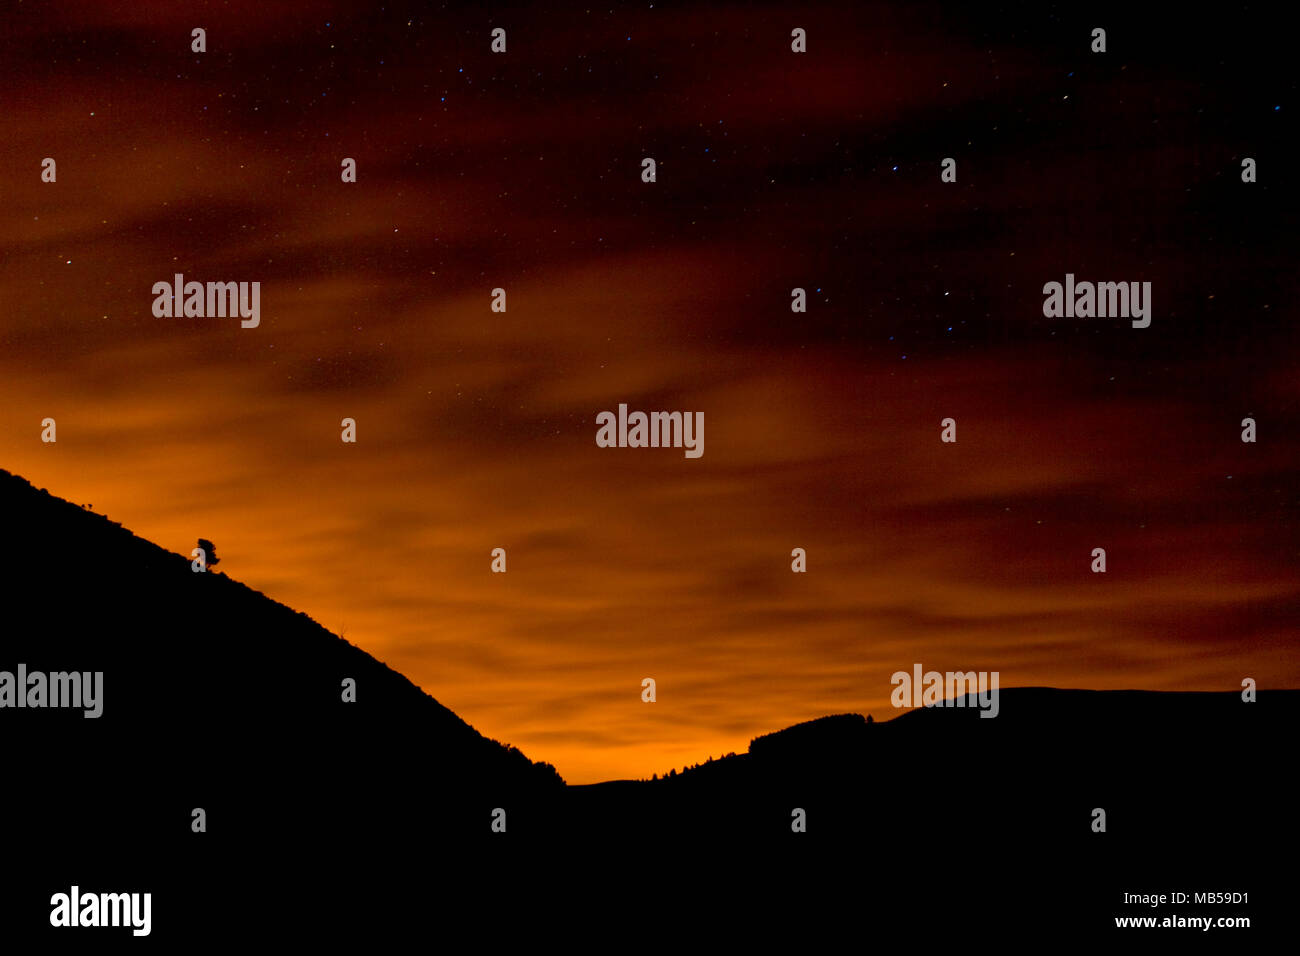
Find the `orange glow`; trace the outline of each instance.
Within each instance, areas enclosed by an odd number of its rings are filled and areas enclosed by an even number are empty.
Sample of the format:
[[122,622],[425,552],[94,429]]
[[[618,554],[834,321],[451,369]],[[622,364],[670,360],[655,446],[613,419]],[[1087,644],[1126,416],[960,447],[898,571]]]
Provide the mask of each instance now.
[[[252,111],[231,67],[210,53],[205,74],[184,54],[96,87],[69,71],[14,90],[0,151],[9,186],[1,211],[0,466],[185,555],[201,535],[215,541],[225,573],[310,616],[406,675],[482,732],[553,764],[570,783],[645,776],[746,747],[751,737],[828,713],[857,711],[888,719],[891,672],[911,668],[1000,670],[1002,685],[1205,690],[1300,684],[1294,645],[1295,551],[1272,486],[1296,458],[1292,438],[1240,444],[1238,403],[1203,393],[1214,373],[1194,359],[1177,360],[1174,391],[1097,387],[1114,373],[1148,374],[1146,366],[1003,330],[1021,321],[972,308],[963,317],[989,326],[975,348],[901,356],[884,327],[922,306],[882,289],[897,277],[870,274],[869,295],[841,296],[835,276],[861,275],[861,261],[822,262],[840,224],[876,203],[882,244],[915,242],[921,187],[900,184],[845,204],[833,180],[796,191],[790,210],[771,193],[706,212],[704,173],[664,147],[655,201],[637,190],[641,146],[633,116],[579,97],[536,112],[496,91],[453,114],[438,113],[437,90],[349,99]],[[675,450],[597,449],[594,416],[617,405],[705,412],[705,455],[696,461]],[[154,319],[150,286],[179,272],[192,279],[262,281],[262,327],[243,331],[236,319]],[[755,147],[802,98],[770,68],[696,111]],[[827,49],[808,122],[864,123],[855,95],[868,80],[849,47]],[[1250,372],[1257,408],[1295,402],[1295,377],[1265,361]],[[1001,236],[997,262],[1018,248],[1025,319],[1040,305],[1034,247]],[[941,93],[920,87],[905,105],[901,85],[867,98],[869,118],[932,105]],[[984,280],[983,238],[943,275],[968,291]],[[138,12],[119,27],[181,44],[188,23],[140,26]],[[661,135],[694,136],[695,112],[647,123]],[[809,286],[809,317],[788,312],[791,286]],[[339,184],[341,157],[358,157],[359,183]],[[58,184],[39,183],[39,159],[58,158]],[[958,444],[939,443],[940,419],[958,419]],[[791,548],[807,548],[809,574],[790,573]],[[707,174],[725,177],[759,159],[732,158]],[[507,549],[508,574],[488,573],[492,548]],[[508,288],[508,312],[489,312],[490,289]],[[1095,546],[1108,549],[1108,574],[1088,572]],[[339,442],[341,418],[357,420],[358,444]],[[41,444],[39,422],[57,419],[58,444]],[[641,703],[641,678],[657,679],[658,702]],[[674,84],[697,82],[705,52]],[[409,63],[392,82],[420,87]]]

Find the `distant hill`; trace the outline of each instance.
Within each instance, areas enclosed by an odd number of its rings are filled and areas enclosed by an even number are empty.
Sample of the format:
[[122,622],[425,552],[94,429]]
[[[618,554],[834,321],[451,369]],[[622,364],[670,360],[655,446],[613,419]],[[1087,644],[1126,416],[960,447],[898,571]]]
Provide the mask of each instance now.
[[814,752],[847,752],[865,743],[865,734],[868,726],[864,717],[859,714],[843,714],[828,716],[805,722],[755,738],[749,745],[749,753],[761,757],[802,759]]
[[569,790],[596,793],[588,809],[620,819],[647,813],[668,832],[691,830],[701,795],[729,807],[726,819],[703,823],[714,834],[785,833],[794,807],[808,810],[809,833],[818,815],[841,837],[853,835],[883,845],[914,827],[997,831],[1001,843],[1037,847],[1090,841],[1092,809],[1105,808],[1111,845],[1128,841],[1184,843],[1193,832],[1198,846],[1268,838],[1292,818],[1280,811],[1287,741],[1300,732],[1300,691],[1264,689],[1255,703],[1245,703],[1239,692],[1155,692],[1007,688],[1000,692],[1000,713],[995,719],[981,719],[972,698],[968,707],[937,706],[895,711],[893,718],[869,723],[859,714],[831,715],[754,738],[747,753],[717,759],[655,781],[629,785],[596,784]]

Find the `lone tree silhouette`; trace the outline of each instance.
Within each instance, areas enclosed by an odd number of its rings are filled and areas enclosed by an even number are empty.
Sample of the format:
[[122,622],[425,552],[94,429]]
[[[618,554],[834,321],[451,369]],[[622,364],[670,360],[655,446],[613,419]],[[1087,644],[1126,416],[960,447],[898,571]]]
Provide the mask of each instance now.
[[213,543],[206,539],[198,539],[197,547],[203,551],[205,556],[205,567],[210,568],[219,562],[220,559],[215,555],[215,547]]

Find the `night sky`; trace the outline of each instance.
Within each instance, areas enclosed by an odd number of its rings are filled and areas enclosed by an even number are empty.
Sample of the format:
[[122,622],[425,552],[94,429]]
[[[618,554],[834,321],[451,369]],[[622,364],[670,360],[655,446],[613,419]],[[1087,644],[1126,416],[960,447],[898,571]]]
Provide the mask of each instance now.
[[[750,737],[831,712],[889,715],[890,675],[899,669],[1000,670],[1002,686],[1225,690],[1298,685],[1296,207],[1291,192],[1295,82],[1290,36],[1266,9],[1137,12],[1128,4],[579,7],[344,3],[141,3],[6,4],[0,27],[0,465],[182,554],[210,537],[228,574],[299,610],[401,671],[480,730],[555,765],[570,783],[643,775],[745,748]],[[179,273],[198,281],[261,281],[261,327],[243,330],[235,318],[154,318],[151,285]],[[705,412],[705,451],[597,448],[595,416],[619,406]],[[1043,317],[1043,285],[1069,273],[1088,281],[1151,281],[1152,323]],[[488,572],[494,547],[507,549],[508,573]],[[40,442],[42,418],[57,419],[58,444]],[[808,574],[790,573],[794,547],[808,550]],[[69,554],[69,586],[94,563]],[[790,312],[793,287],[808,290],[808,313]],[[1093,27],[1107,29],[1107,53],[1089,52]],[[207,53],[191,53],[191,28],[207,29]],[[339,441],[343,417],[357,420],[357,444]],[[807,30],[808,53],[790,52],[792,28]],[[342,158],[357,159],[358,182],[340,182]],[[1092,548],[1107,549],[1107,573],[1090,572]],[[1242,158],[1257,159],[1258,183],[1241,182]],[[489,51],[492,28],[507,30],[507,53]],[[943,418],[957,420],[957,443],[939,442]],[[42,158],[57,160],[57,183],[40,182]],[[942,158],[957,159],[957,182],[940,182]],[[494,287],[507,289],[508,312],[489,310]],[[641,702],[642,678],[657,679],[657,702]],[[641,182],[642,158],[657,160],[657,182]],[[1258,421],[1258,442],[1240,441],[1246,416]]]

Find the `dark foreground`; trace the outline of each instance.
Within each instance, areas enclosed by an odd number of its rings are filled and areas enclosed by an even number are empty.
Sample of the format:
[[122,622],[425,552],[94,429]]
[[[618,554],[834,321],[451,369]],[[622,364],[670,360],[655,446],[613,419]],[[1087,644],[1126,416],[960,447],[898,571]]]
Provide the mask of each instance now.
[[[841,717],[776,735],[752,753],[709,764],[667,781],[566,788],[550,768],[484,737],[399,675],[307,619],[220,575],[191,573],[189,562],[0,472],[0,507],[10,533],[0,566],[10,605],[34,611],[0,646],[0,670],[104,672],[103,715],[89,720],[75,709],[2,709],[0,927],[7,952],[135,949],[186,952],[271,940],[294,949],[369,939],[365,951],[386,952],[407,941],[422,948],[519,945],[566,949],[789,947],[800,952],[838,951],[888,937],[945,947],[985,946],[1028,936],[1052,943],[1087,937],[1216,941],[1224,947],[1289,936],[1290,885],[1282,878],[1297,844],[1291,777],[1300,692],[1263,689],[1253,704],[1233,690],[1216,695],[1004,689],[996,720],[948,707],[912,711],[872,725]],[[151,893],[151,934],[137,939],[128,928],[53,928],[51,898],[75,885],[84,893]],[[1250,929],[1115,928],[1122,916],[1249,917]],[[1126,894],[1187,893],[1187,903],[1124,904]],[[1242,903],[1195,902],[1205,892],[1247,893]],[[343,679],[357,680],[357,703],[341,702]],[[193,809],[206,811],[207,832],[192,832]],[[791,832],[794,809],[806,812],[807,832]],[[1106,832],[1093,832],[1095,808],[1106,810]],[[491,830],[496,808],[505,810],[506,832]],[[76,559],[96,554],[93,571]]]

